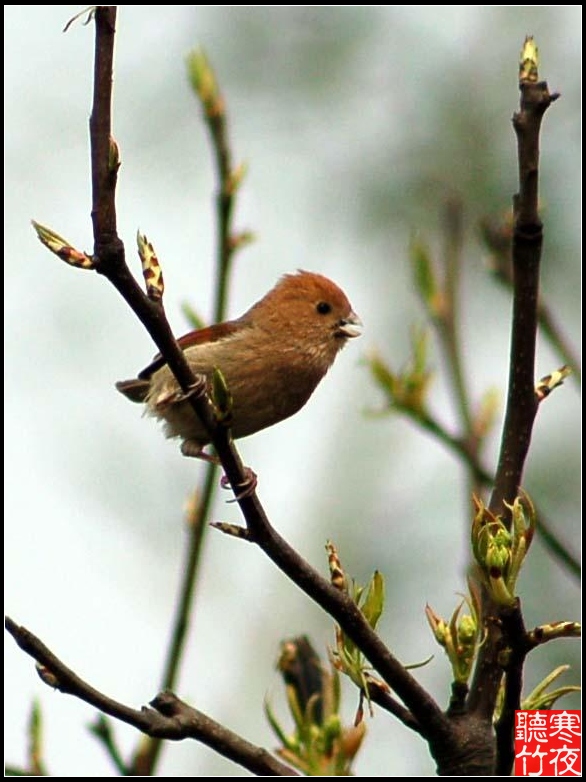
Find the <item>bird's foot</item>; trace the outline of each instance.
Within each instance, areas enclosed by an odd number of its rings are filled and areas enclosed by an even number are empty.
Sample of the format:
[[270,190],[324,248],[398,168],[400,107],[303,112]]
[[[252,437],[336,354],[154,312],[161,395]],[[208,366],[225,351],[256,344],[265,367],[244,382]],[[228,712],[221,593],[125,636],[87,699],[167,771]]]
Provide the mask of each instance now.
[[[181,451],[184,456],[193,458],[197,458],[216,465],[221,465],[220,459],[215,454],[209,454],[203,450],[204,446],[198,440],[184,440],[181,445]],[[237,501],[253,494],[256,488],[258,482],[257,475],[249,467],[244,467],[245,477],[244,481],[237,485],[234,499],[227,501],[230,502]],[[220,484],[223,489],[232,489],[231,483],[225,474],[221,479]]]
[[181,452],[185,457],[197,458],[212,464],[219,465],[220,461],[216,455],[206,453],[203,449],[204,446],[197,440],[184,440],[181,445]]
[[[244,470],[246,476],[244,481],[237,485],[238,494],[235,489],[235,498],[227,502],[235,502],[252,495],[256,489],[258,482],[257,476],[249,467],[245,467]],[[225,474],[221,479],[220,484],[223,489],[232,489],[231,483]]]

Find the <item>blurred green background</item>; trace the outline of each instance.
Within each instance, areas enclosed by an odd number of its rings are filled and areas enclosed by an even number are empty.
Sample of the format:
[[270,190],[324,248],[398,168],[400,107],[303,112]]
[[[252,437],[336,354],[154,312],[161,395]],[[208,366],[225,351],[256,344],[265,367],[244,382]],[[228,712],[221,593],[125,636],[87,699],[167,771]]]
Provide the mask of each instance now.
[[[510,120],[518,105],[517,58],[524,36],[533,33],[541,50],[541,75],[562,97],[546,115],[542,136],[541,194],[545,229],[542,291],[577,351],[581,332],[581,6],[123,6],[118,18],[113,127],[123,156],[118,189],[119,230],[131,263],[137,227],[153,241],[164,267],[168,317],[178,335],[188,328],[180,307],[186,300],[208,319],[211,311],[214,249],[213,176],[207,135],[186,77],[185,55],[197,45],[207,49],[227,101],[234,158],[250,165],[236,210],[236,228],[254,230],[258,240],[236,257],[229,312],[238,316],[285,272],[304,267],[328,275],[343,287],[365,325],[363,337],[349,344],[302,413],[240,444],[243,460],[259,474],[259,495],[274,525],[312,564],[326,573],[325,540],[334,539],[348,573],[364,583],[376,567],[387,576],[387,608],[379,632],[404,663],[435,657],[417,676],[442,704],[448,701],[449,669],[426,625],[425,602],[449,616],[465,583],[468,501],[462,468],[444,448],[399,417],[372,416],[383,403],[363,360],[375,348],[397,369],[408,360],[410,327],[424,317],[412,285],[407,250],[415,230],[440,252],[442,206],[452,196],[463,201],[466,229],[462,330],[467,377],[475,403],[489,386],[506,391],[510,298],[489,276],[477,231],[478,219],[507,211],[517,186],[515,139]],[[113,697],[138,708],[156,695],[183,561],[185,501],[204,468],[188,460],[112,388],[146,364],[155,350],[138,322],[105,280],[62,265],[37,242],[29,222],[33,217],[88,251],[92,246],[87,132],[92,86],[93,28],[76,24],[64,35],[61,31],[78,6],[5,6],[5,575],[7,613],[37,634],[86,680]],[[281,639],[307,632],[321,652],[334,642],[333,624],[256,549],[213,531],[208,535],[196,608],[178,694],[251,741],[271,748],[275,743],[261,711],[267,692],[287,723],[275,661]],[[114,771],[87,727],[93,710],[42,685],[31,661],[6,639],[6,762],[25,764],[27,718],[33,697],[39,697],[45,718],[47,769],[54,776],[104,776]],[[526,487],[568,546],[579,553],[581,530],[581,406],[576,384],[570,379],[540,409],[526,471]],[[355,769],[360,776],[423,776],[435,772],[424,743],[377,709]],[[537,543],[519,583],[527,625],[580,617],[579,585]],[[193,741],[167,746],[159,773],[164,776],[240,775],[247,773]],[[580,643],[559,641],[531,654],[526,672],[527,691],[557,664],[572,664],[562,683],[578,683]],[[450,428],[458,418],[435,345],[432,409]],[[540,338],[537,371],[542,376],[563,363]],[[220,496],[212,514],[215,520],[239,522],[239,509]],[[117,726],[120,745],[129,754],[139,738],[131,728]],[[487,464],[495,465],[500,422],[487,446]],[[351,722],[356,705],[355,691],[348,685],[345,717]],[[578,697],[561,701],[562,708],[578,708]]]

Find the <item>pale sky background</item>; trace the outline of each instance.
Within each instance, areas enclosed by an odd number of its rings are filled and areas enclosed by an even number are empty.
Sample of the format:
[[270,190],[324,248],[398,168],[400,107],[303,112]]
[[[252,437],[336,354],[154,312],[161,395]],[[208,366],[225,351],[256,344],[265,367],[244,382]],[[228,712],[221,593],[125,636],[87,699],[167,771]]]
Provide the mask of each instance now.
[[[563,96],[544,118],[541,190],[545,223],[543,292],[578,352],[581,329],[581,6],[120,6],[115,67],[114,130],[123,157],[118,189],[119,231],[135,271],[134,238],[138,227],[154,242],[164,267],[166,311],[177,335],[188,329],[180,307],[185,300],[209,318],[214,248],[213,179],[207,136],[186,78],[185,55],[196,46],[205,46],[227,99],[234,161],[247,160],[250,169],[236,209],[236,228],[254,230],[258,241],[236,257],[229,311],[235,317],[266,292],[282,273],[304,267],[328,275],[343,287],[365,324],[364,335],[349,344],[308,404],[296,417],[239,444],[243,460],[259,474],[258,494],[276,529],[325,575],[325,540],[335,540],[347,571],[363,584],[377,568],[387,577],[387,607],[379,631],[392,650],[406,664],[436,656],[417,676],[443,705],[448,702],[449,668],[428,630],[423,611],[426,601],[447,617],[465,588],[467,499],[460,466],[442,447],[397,416],[367,416],[383,402],[364,365],[367,352],[375,348],[398,370],[408,359],[410,326],[424,318],[410,281],[407,248],[415,228],[439,251],[441,200],[456,193],[465,203],[464,345],[467,377],[475,404],[489,386],[505,394],[510,298],[490,279],[474,229],[480,217],[505,211],[517,186],[514,134],[509,120],[518,104],[516,62],[525,34],[534,34],[542,54],[542,76]],[[67,267],[37,243],[29,219],[45,223],[85,250],[92,250],[87,128],[92,88],[93,27],[76,24],[65,35],[60,31],[79,6],[5,6],[5,608],[92,685],[137,708],[157,694],[184,554],[183,506],[204,468],[181,457],[178,448],[113,389],[114,381],[134,375],[155,353],[149,337],[112,287],[103,278]],[[212,531],[207,537],[198,596],[177,694],[251,741],[270,748],[275,742],[261,710],[267,692],[290,727],[274,665],[281,639],[307,632],[322,655],[334,639],[333,624],[255,548]],[[115,770],[88,728],[95,710],[40,683],[32,663],[7,635],[5,646],[5,753],[9,765],[25,764],[27,720],[33,698],[40,699],[45,723],[45,759],[52,776],[109,776]],[[575,553],[581,549],[581,405],[576,383],[568,381],[539,412],[526,473],[526,487]],[[377,709],[355,769],[359,776],[432,776],[435,767],[422,741]],[[520,584],[527,625],[580,617],[579,585],[536,542]],[[247,775],[197,742],[168,745],[159,770],[161,776]],[[561,683],[579,683],[579,642],[565,641],[534,652],[526,669],[527,692],[557,664],[573,664]],[[457,421],[436,344],[432,343],[433,410],[451,429]],[[542,376],[563,362],[540,339],[537,372]],[[239,510],[220,493],[212,518],[240,522]],[[119,746],[130,756],[140,738],[132,728],[116,725]],[[346,686],[344,716],[350,723],[357,703],[351,686]],[[500,421],[487,447],[487,464],[494,466]],[[560,705],[577,708],[577,697]]]

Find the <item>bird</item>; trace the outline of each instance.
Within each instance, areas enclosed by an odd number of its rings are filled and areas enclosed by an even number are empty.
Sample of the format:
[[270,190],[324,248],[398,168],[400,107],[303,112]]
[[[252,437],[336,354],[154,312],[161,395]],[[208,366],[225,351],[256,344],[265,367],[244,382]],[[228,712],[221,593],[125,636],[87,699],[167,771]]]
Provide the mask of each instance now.
[[[189,332],[177,340],[194,374],[205,377],[207,391],[211,392],[214,369],[221,371],[232,400],[230,421],[232,439],[244,438],[294,415],[305,405],[347,341],[362,334],[362,324],[345,294],[334,282],[318,273],[300,270],[283,276],[272,289],[238,318]],[[145,413],[163,422],[166,437],[181,439],[181,452],[185,456],[218,461],[204,450],[211,438],[163,358],[159,354],[136,378],[117,382],[115,388],[131,401],[145,404]]]

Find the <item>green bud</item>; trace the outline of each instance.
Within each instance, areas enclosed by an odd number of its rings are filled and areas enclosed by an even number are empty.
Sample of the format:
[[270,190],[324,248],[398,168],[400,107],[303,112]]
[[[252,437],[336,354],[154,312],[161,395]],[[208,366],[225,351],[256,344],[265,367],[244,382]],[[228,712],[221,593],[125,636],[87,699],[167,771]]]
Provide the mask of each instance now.
[[449,630],[448,625],[443,618],[438,615],[429,605],[426,605],[425,610],[425,614],[431,629],[438,644],[444,647],[446,646],[446,639],[449,634]]
[[368,586],[367,594],[361,609],[362,612],[374,631],[383,611],[384,607],[385,590],[384,585],[384,579],[379,571],[375,571]]
[[148,297],[154,301],[160,301],[164,293],[164,282],[162,270],[158,257],[151,242],[149,242],[146,236],[137,231],[137,245],[139,257],[141,261],[143,275],[145,282]]
[[216,418],[218,422],[228,426],[230,425],[233,406],[233,400],[225,379],[221,371],[218,367],[214,367],[212,378],[212,393],[211,395],[215,410]]
[[92,270],[96,267],[92,258],[86,254],[76,249],[66,240],[51,229],[32,220],[31,222],[39,240],[47,248],[65,262],[77,268]]
[[439,290],[428,246],[417,240],[413,240],[410,247],[410,255],[414,278],[415,286],[427,310],[432,316],[437,317],[439,310]]
[[244,178],[248,171],[248,163],[243,162],[230,172],[225,187],[226,195],[234,195],[240,187]]
[[121,165],[120,152],[119,147],[117,143],[113,137],[110,137],[109,144],[108,167],[109,171],[114,174],[118,171]]
[[477,622],[471,616],[466,614],[461,617],[458,628],[458,635],[459,641],[466,646],[475,641],[478,630]]

